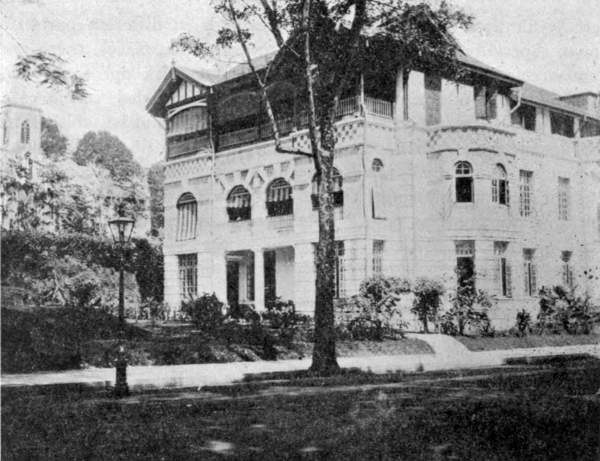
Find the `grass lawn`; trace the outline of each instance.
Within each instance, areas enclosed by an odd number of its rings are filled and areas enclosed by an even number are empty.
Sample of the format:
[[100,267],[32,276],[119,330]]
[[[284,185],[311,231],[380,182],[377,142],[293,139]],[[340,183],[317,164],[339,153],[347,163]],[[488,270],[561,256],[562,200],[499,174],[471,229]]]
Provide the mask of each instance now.
[[196,459],[245,459],[268,460],[290,459],[383,460],[584,460],[597,461],[600,447],[600,398],[595,394],[600,386],[600,361],[588,360],[557,367],[545,366],[507,367],[494,370],[471,370],[467,372],[427,373],[397,376],[395,380],[373,377],[371,384],[361,376],[359,383],[353,374],[317,385],[296,380],[290,388],[275,382],[259,393],[255,389],[241,395],[169,392],[135,395],[123,401],[114,401],[97,392],[48,392],[3,388],[2,411],[2,460],[67,459],[185,460]]
[[[119,327],[117,319],[100,311],[80,311],[64,308],[52,309],[39,309],[29,312],[2,309],[2,373],[25,373],[38,371],[76,369],[88,366],[101,367],[113,367],[119,343],[118,335]],[[153,325],[148,322],[128,322],[126,336],[126,348],[129,365],[165,365],[249,361],[265,359],[296,359],[312,356],[312,344],[309,340],[310,333],[305,329],[300,328],[292,341],[284,339],[278,330],[253,327],[249,325],[227,324],[218,331],[202,332],[190,324],[172,322]],[[434,353],[426,342],[412,338],[394,340],[377,341],[339,341],[338,352],[339,357],[399,354]]]
[[472,337],[456,336],[455,338],[471,351],[500,350],[504,349],[527,348],[550,346],[563,346],[593,344],[600,344],[600,334],[578,335],[530,335],[522,337],[500,337]]

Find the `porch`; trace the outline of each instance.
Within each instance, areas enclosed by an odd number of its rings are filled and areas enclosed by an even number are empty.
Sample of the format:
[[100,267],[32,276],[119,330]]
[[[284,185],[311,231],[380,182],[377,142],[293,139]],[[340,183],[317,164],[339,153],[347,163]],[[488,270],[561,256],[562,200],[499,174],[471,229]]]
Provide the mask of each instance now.
[[294,300],[295,274],[295,251],[293,245],[277,248],[230,251],[225,253],[226,271],[226,294],[227,304],[232,307],[244,304],[253,306],[258,310],[263,310],[266,304],[278,297],[284,300]]

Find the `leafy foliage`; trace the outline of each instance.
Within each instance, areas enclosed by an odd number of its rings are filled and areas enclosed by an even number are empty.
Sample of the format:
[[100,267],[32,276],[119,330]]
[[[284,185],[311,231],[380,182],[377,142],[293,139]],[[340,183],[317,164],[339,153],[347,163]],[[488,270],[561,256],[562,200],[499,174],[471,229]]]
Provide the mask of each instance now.
[[164,192],[165,166],[164,162],[159,162],[150,167],[147,178],[150,194],[150,209],[151,231],[153,235],[158,235],[160,230],[164,229]]
[[445,291],[441,282],[423,277],[417,279],[413,286],[413,291],[415,298],[411,312],[415,313],[423,324],[424,332],[428,333],[428,322],[437,322],[438,314],[441,298]]
[[442,315],[440,327],[444,334],[455,335],[464,335],[466,327],[477,329],[484,333],[490,332],[490,322],[486,311],[494,305],[494,299],[484,291],[475,289],[473,279],[460,286],[456,290],[450,297],[452,307]]
[[224,309],[225,305],[217,297],[215,293],[209,294],[204,292],[200,297],[183,302],[182,307],[182,311],[189,316],[196,326],[208,332],[218,329],[222,326],[225,320]]
[[565,332],[571,334],[589,334],[592,330],[594,324],[600,323],[600,309],[592,303],[589,295],[585,294],[582,296],[577,295],[574,289],[568,290],[560,286],[556,286],[551,288],[546,287],[542,287],[539,292],[540,300],[539,304],[540,308],[537,318],[537,327],[542,333],[546,332],[557,333]]
[[531,331],[532,322],[530,313],[524,309],[523,309],[517,313],[516,320],[516,326],[519,336],[524,336]]
[[45,51],[41,51],[19,57],[15,65],[16,74],[20,78],[26,81],[34,82],[41,86],[49,88],[63,88],[68,90],[73,100],[78,100],[86,98],[88,94],[87,86],[85,81],[82,77],[67,70],[65,66],[66,62],[61,57],[54,53]]
[[85,134],[78,144],[73,154],[73,160],[80,165],[94,164],[102,166],[110,172],[112,178],[118,182],[122,182],[142,172],[142,168],[134,158],[132,153],[119,138],[106,131],[94,132],[90,131]]
[[60,130],[56,122],[50,118],[42,117],[41,128],[41,148],[46,157],[54,161],[64,158],[67,152],[68,144],[67,138],[61,134]]

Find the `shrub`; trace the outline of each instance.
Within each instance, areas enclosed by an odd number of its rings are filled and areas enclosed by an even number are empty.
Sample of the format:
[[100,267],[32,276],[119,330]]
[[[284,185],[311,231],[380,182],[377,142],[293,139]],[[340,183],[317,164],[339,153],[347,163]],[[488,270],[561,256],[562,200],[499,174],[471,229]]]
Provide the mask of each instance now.
[[150,320],[153,326],[157,320],[167,320],[169,310],[167,305],[161,301],[152,298],[144,300],[140,308],[141,317]]
[[444,294],[445,290],[441,283],[432,279],[423,277],[417,279],[413,287],[413,291],[415,298],[411,312],[417,315],[423,326],[424,332],[428,334],[428,322],[433,322],[437,323],[438,312],[440,304],[440,297]]
[[[397,308],[398,297],[394,294],[388,294],[384,296],[377,301],[374,297],[370,297],[359,294],[346,299],[342,308],[353,313],[354,317],[347,325],[347,333],[352,339],[361,340],[370,340],[381,341],[387,336],[395,336],[398,334],[402,335],[405,324],[401,319],[399,310]],[[343,329],[338,328],[338,333],[344,334]]]
[[516,327],[518,332],[518,336],[524,336],[531,331],[531,317],[530,313],[523,309],[517,313],[516,320]]
[[260,316],[252,306],[247,304],[235,304],[230,306],[228,312],[228,316],[233,319],[238,320],[249,322],[253,322],[260,321]]
[[391,295],[395,295],[397,296],[403,293],[407,293],[411,291],[410,283],[407,280],[394,277],[385,277],[381,275],[377,275],[364,280],[359,287],[359,294],[364,297],[371,299],[373,303],[378,303]]
[[[474,289],[474,283],[467,282],[463,285],[458,287],[456,291],[451,295],[450,300],[453,306],[443,315],[442,322],[442,331],[446,331],[446,334],[453,334],[464,335],[466,327],[474,328],[481,332],[489,329],[489,318],[487,314],[487,309],[491,308],[494,303],[494,299],[484,291]],[[454,325],[452,328],[450,322]]]
[[275,299],[265,304],[266,312],[262,314],[262,319],[267,321],[271,327],[279,330],[279,337],[285,342],[289,344],[294,340],[298,333],[299,326],[307,322],[308,317],[296,313],[294,301],[290,300],[284,301],[278,297]]
[[209,294],[204,292],[200,297],[184,302],[182,306],[182,311],[189,316],[193,323],[198,327],[207,332],[213,331],[220,328],[224,324],[225,317],[223,313],[224,305],[217,297],[215,293]]
[[565,332],[571,334],[588,334],[592,331],[594,324],[600,322],[600,313],[597,307],[592,304],[589,295],[578,296],[574,289],[568,290],[560,286],[556,286],[552,288],[542,287],[539,292],[540,298],[540,309],[537,318],[537,327],[541,333],[560,333]]

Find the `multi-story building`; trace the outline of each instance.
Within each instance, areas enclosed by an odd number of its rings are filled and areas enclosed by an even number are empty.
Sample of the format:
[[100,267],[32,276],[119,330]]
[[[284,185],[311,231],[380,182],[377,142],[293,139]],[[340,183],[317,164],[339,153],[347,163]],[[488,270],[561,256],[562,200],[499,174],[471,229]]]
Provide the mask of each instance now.
[[[476,286],[498,297],[498,305],[490,314],[498,327],[511,326],[520,308],[536,311],[538,290],[542,285],[568,284],[600,297],[600,150],[600,96],[591,92],[563,97],[534,86],[463,55],[464,74],[457,82],[412,70],[407,81],[392,74],[382,77],[376,68],[366,73],[340,103],[337,122],[335,216],[337,246],[336,296],[343,297],[355,294],[362,279],[377,273],[414,279],[422,275],[444,280],[449,289],[474,277]],[[229,304],[246,303],[262,308],[266,300],[276,296],[294,300],[298,310],[313,313],[315,294],[314,244],[317,240],[316,199],[313,178],[315,173],[311,158],[276,153],[267,118],[247,66],[240,65],[220,76],[173,66],[147,105],[149,113],[166,121],[165,242],[165,298],[175,308],[185,297],[213,291]],[[291,84],[283,82],[271,87],[276,115],[287,146],[308,149],[306,116]],[[262,68],[272,56],[262,56],[255,64]]]

